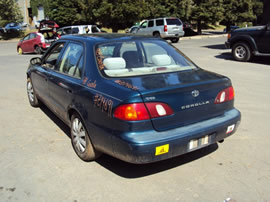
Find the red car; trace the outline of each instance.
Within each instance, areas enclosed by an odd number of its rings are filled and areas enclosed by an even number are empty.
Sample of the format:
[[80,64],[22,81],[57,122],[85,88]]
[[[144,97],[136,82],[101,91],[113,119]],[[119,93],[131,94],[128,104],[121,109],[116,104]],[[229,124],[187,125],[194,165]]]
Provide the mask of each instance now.
[[60,38],[60,36],[55,32],[57,27],[60,27],[55,23],[51,23],[54,21],[42,21],[39,28],[38,32],[34,32],[30,33],[27,35],[22,39],[21,39],[17,45],[17,51],[19,54],[28,53],[33,53],[40,54],[46,51],[46,50],[52,43],[53,42]]

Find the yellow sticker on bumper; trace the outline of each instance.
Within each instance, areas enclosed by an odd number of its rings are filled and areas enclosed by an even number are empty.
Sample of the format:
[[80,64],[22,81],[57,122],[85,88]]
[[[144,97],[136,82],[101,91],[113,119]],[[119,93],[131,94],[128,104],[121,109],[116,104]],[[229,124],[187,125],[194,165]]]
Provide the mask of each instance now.
[[169,152],[169,144],[165,144],[167,145],[164,145],[156,147],[156,151],[155,153],[156,157],[158,155],[164,154]]

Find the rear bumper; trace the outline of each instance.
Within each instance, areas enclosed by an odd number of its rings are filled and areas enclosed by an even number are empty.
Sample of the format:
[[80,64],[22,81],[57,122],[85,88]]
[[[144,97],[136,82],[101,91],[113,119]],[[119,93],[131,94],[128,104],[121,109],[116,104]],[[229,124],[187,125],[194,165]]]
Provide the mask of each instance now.
[[[150,163],[153,162],[167,159],[187,153],[215,143],[228,137],[233,134],[236,130],[240,122],[241,118],[240,112],[236,109],[232,109],[224,113],[224,115],[207,120],[197,123],[182,127],[167,131],[162,132],[158,132],[154,130],[137,133],[126,133],[119,135],[114,135],[112,139],[113,141],[113,154],[115,157],[127,162],[138,164]],[[190,149],[190,140],[197,140],[202,141],[198,139],[208,136],[208,143],[204,145],[196,147],[197,148]],[[164,145],[168,145],[168,152],[158,155],[156,153],[157,148]],[[235,126],[232,132],[227,134],[228,127],[233,125]]]
[[167,39],[174,38],[178,38],[184,36],[184,31],[180,31],[179,33],[171,33],[173,34],[166,33],[162,33],[160,34],[161,38]]

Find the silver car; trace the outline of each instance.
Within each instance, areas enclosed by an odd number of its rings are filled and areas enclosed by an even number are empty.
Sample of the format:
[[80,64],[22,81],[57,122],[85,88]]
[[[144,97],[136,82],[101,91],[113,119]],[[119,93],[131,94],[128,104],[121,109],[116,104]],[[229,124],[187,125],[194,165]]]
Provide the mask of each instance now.
[[160,37],[164,39],[168,39],[172,41],[173,43],[177,43],[178,42],[180,37],[184,36],[183,25],[182,21],[178,18],[171,17],[168,17],[164,18],[159,18],[147,20],[143,21],[140,26],[136,34],[145,35],[151,35],[156,37]]

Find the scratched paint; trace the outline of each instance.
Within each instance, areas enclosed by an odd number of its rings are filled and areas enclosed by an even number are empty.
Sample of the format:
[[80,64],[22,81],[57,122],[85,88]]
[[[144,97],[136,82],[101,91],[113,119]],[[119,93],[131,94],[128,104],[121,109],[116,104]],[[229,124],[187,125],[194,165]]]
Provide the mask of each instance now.
[[103,63],[104,56],[103,55],[100,48],[97,48],[96,52],[96,56],[99,69],[99,70],[103,70],[105,67]]
[[128,88],[136,91],[136,90],[140,89],[136,86],[133,86],[133,85],[127,82],[119,80],[115,80],[115,84],[116,83],[120,85]]
[[97,84],[96,85],[96,80],[93,81],[93,83],[90,79],[87,83],[87,86],[91,88],[96,88]]
[[106,112],[110,118],[111,116],[112,118],[112,111],[113,101],[99,94],[96,94],[94,97],[94,106],[97,106],[95,107],[100,108],[102,112]]

